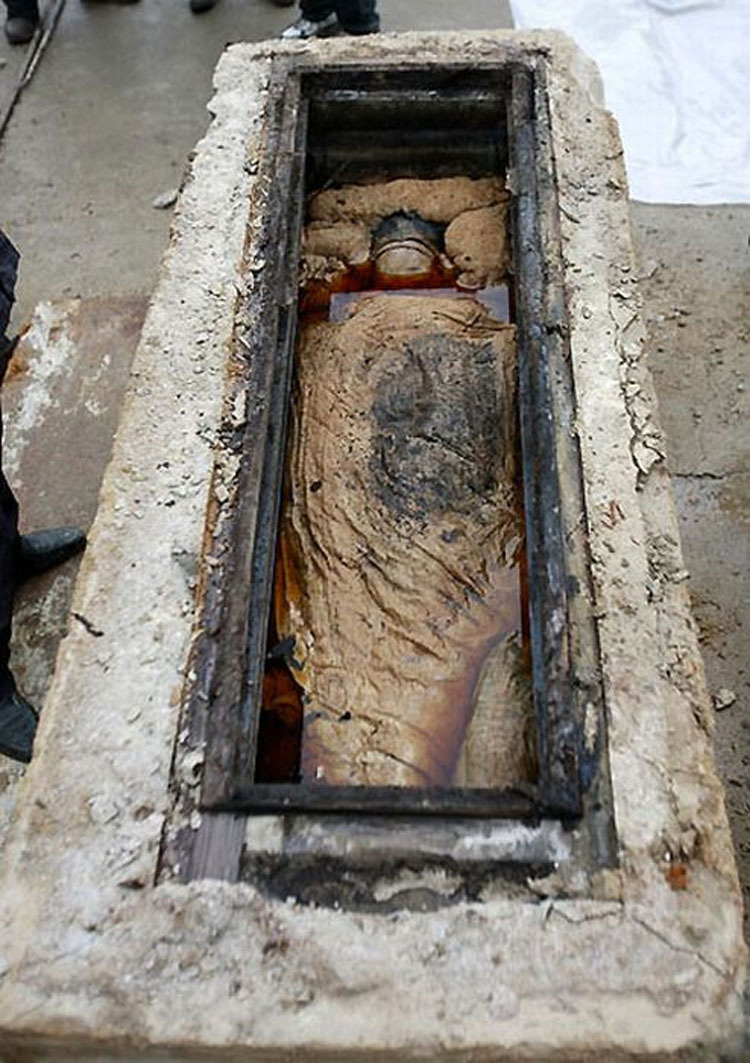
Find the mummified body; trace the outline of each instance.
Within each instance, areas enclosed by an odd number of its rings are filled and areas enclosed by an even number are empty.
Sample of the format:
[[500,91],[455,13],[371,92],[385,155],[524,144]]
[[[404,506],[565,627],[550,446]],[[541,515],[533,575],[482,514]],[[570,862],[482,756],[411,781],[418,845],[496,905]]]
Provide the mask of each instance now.
[[491,318],[477,300],[447,289],[442,293],[369,294],[354,305],[347,320],[307,322],[300,343],[275,589],[275,627],[280,640],[294,638],[293,675],[304,694],[301,774],[305,781],[341,785],[510,785],[527,777],[528,697],[520,643],[521,615],[518,562],[522,547],[522,517],[517,493],[514,328]]

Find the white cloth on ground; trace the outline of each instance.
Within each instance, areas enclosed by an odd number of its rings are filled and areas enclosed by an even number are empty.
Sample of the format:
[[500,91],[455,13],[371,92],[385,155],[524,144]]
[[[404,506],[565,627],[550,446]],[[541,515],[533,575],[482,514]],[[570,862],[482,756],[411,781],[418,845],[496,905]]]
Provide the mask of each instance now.
[[565,31],[600,65],[608,107],[619,121],[632,198],[650,202],[706,204],[750,201],[750,0],[510,0],[516,28],[556,28]]

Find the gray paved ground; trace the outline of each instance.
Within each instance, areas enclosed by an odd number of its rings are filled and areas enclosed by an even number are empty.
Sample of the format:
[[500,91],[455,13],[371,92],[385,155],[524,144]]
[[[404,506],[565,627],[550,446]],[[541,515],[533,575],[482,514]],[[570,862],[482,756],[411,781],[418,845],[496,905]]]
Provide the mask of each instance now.
[[[211,71],[226,41],[276,36],[291,15],[266,0],[222,0],[213,13],[197,18],[189,14],[186,0],[144,0],[136,7],[68,0],[59,30],[0,147],[0,221],[25,254],[15,322],[20,327],[39,301],[79,298],[50,326],[52,335],[77,336],[79,366],[87,381],[106,362],[96,395],[59,380],[56,401],[40,413],[35,430],[13,436],[13,414],[24,406],[24,372],[6,386],[11,461],[28,524],[67,519],[90,520],[144,303],[168,237],[170,214],[150,206],[155,196],[178,185],[188,154],[206,127]],[[717,715],[717,745],[746,893],[750,895],[750,828],[746,825],[750,790],[750,711],[747,634],[750,623],[750,492],[747,377],[750,207],[691,208],[633,204],[633,218],[663,422],[667,430],[688,568],[711,690],[731,691],[737,698]],[[72,579],[72,573],[29,589],[18,605],[16,658],[17,673],[38,700],[45,694]],[[380,0],[384,29],[509,27],[509,6],[502,0]],[[0,108],[8,96],[22,58],[0,42]],[[0,836],[10,794],[7,764],[0,766]],[[80,433],[62,430],[75,417]],[[63,371],[52,365],[49,380]]]

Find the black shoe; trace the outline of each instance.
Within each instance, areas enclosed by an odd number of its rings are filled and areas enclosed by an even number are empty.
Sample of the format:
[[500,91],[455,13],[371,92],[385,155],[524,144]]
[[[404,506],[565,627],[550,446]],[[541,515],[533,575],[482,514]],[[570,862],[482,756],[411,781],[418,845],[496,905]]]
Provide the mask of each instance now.
[[297,0],[272,0],[272,2],[275,6],[282,7],[288,7],[293,5]]
[[35,19],[18,16],[8,17],[5,23],[5,34],[7,39],[10,44],[14,45],[27,44],[33,37],[39,24],[39,18]]
[[216,4],[218,0],[190,0],[189,6],[191,11],[194,13],[200,13],[205,12],[213,8]]
[[15,760],[27,763],[32,759],[33,743],[38,721],[37,713],[31,705],[19,692],[14,690],[0,699],[0,753]]
[[47,529],[21,536],[17,583],[20,584],[31,577],[39,575],[71,558],[83,550],[86,544],[86,535],[80,528],[67,526]]

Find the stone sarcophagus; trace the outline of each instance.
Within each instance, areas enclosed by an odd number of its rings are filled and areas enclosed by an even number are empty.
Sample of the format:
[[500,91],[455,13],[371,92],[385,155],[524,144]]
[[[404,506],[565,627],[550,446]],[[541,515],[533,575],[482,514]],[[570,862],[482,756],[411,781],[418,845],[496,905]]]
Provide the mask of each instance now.
[[711,712],[693,628],[639,315],[621,148],[589,62],[561,35],[487,32],[231,47],[217,70],[214,119],[181,193],[170,250],[145,325],[74,608],[86,620],[66,637],[0,868],[0,1059],[256,1059],[717,1060],[740,1050],[744,958],[739,890],[711,744]]

